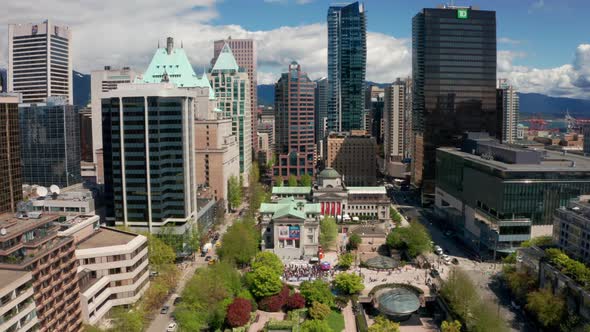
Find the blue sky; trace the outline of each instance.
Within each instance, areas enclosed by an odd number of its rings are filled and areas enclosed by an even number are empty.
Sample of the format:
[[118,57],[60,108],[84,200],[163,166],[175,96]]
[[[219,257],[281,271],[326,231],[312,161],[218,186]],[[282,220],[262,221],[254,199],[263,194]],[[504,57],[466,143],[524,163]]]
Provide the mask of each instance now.
[[[158,42],[170,36],[182,42],[189,59],[195,68],[208,68],[213,52],[213,41],[229,37],[255,39],[258,52],[258,82],[264,84],[275,83],[291,61],[298,61],[312,79],[325,76],[327,69],[327,45],[326,12],[332,0],[142,0],[139,7],[135,1],[107,0],[43,0],[2,1],[0,13],[0,68],[7,65],[7,24],[38,22],[48,19],[72,28],[73,68],[85,74],[108,65],[115,67],[130,66],[141,72],[146,69]],[[455,5],[472,5],[497,12],[498,60],[498,78],[507,78],[521,92],[535,92],[555,96],[590,98],[590,0],[456,0]],[[411,74],[411,18],[424,7],[435,7],[442,2],[431,0],[366,0],[368,26],[367,43],[367,80],[385,83]]]
[[[580,44],[590,42],[590,0],[548,0],[544,1],[534,0],[475,0],[473,1],[455,1],[455,5],[467,5],[478,6],[483,10],[495,10],[497,14],[497,35],[499,39],[498,49],[524,52],[526,56],[515,59],[514,64],[531,66],[538,68],[552,68],[573,60],[575,48]],[[238,24],[249,30],[268,30],[283,26],[297,26],[321,22],[325,22],[327,7],[336,1],[316,0],[301,5],[295,0],[278,1],[250,0],[226,0],[218,5],[220,16],[211,22],[218,24]],[[399,38],[411,38],[411,18],[424,7],[432,8],[444,2],[428,0],[417,1],[405,0],[368,0],[364,2],[367,12],[368,31],[379,32]],[[500,42],[507,38],[510,42]]]

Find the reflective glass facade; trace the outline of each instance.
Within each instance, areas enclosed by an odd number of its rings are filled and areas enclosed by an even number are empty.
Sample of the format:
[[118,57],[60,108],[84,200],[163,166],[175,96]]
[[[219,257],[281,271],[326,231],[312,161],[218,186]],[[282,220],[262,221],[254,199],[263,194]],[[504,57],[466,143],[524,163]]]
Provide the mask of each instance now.
[[0,188],[3,188],[0,192],[0,213],[9,212],[15,212],[16,204],[22,200],[22,174],[18,114],[18,97],[5,97],[0,94]]
[[413,18],[413,61],[412,65],[413,75],[413,131],[416,136],[413,167],[413,182],[422,186],[426,192],[432,192],[435,175],[436,148],[444,146],[457,146],[463,133],[467,131],[485,131],[496,137],[499,133],[496,100],[496,19],[494,11],[487,11],[467,9],[467,17],[459,15],[460,9],[455,8],[433,9],[426,8]]
[[[124,97],[122,98],[102,99],[103,129],[103,140],[106,202],[110,202],[106,216],[114,217],[116,221],[126,220],[130,222],[144,222],[150,220],[154,222],[162,222],[169,218],[186,218],[187,214],[185,206],[185,172],[183,152],[183,110],[186,99],[181,97]],[[122,104],[123,119],[120,118],[120,103]],[[146,134],[146,123],[148,127]]]
[[50,104],[21,104],[19,108],[19,123],[21,143],[22,172],[24,183],[46,186],[57,185],[61,187],[66,187],[81,182],[80,159],[81,161],[79,116],[74,107],[69,105]]
[[366,62],[366,21],[364,5],[358,2],[345,5],[335,5],[329,7],[327,16],[328,32],[328,79],[329,83],[328,100],[328,131],[349,131],[355,129],[363,129],[364,101]]

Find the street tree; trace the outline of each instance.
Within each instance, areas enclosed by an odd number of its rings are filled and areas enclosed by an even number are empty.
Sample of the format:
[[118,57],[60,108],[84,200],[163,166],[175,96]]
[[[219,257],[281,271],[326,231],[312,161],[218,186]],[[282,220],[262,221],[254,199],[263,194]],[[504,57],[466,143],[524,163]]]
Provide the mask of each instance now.
[[254,270],[264,266],[270,267],[272,271],[274,271],[279,277],[283,274],[284,266],[282,262],[279,257],[275,254],[268,251],[264,251],[257,254],[256,255],[251,265]]
[[314,302],[319,302],[331,306],[334,304],[334,296],[331,291],[328,283],[318,279],[313,281],[303,281],[300,286],[300,292],[304,297],[308,305],[310,305]]
[[279,275],[277,275],[275,270],[270,267],[266,266],[261,266],[250,272],[247,275],[248,286],[251,292],[254,296],[258,298],[262,298],[274,295],[280,292],[283,286]]
[[461,332],[461,328],[462,326],[460,322],[461,321],[455,320],[453,321],[443,321],[441,327],[441,332]]
[[241,266],[249,264],[258,251],[258,235],[255,228],[251,226],[250,222],[242,220],[236,222],[230,226],[222,238],[222,245],[218,250],[218,254],[221,259]]
[[237,177],[232,175],[228,181],[228,201],[231,209],[234,210],[240,206],[242,202],[243,197],[242,188],[240,184],[240,180]]
[[409,227],[398,227],[392,230],[387,237],[386,242],[389,247],[400,250],[406,250],[409,256],[414,257],[431,250],[431,238],[428,232],[424,226],[417,222],[412,222]]
[[545,328],[552,329],[558,327],[566,313],[566,305],[564,299],[561,297],[553,294],[550,289],[545,288],[528,294],[527,299],[526,309],[533,313],[537,319]]
[[288,178],[288,186],[291,187],[297,187],[298,185],[298,183],[297,179],[294,175],[290,175]]
[[334,243],[337,238],[338,232],[338,227],[334,218],[332,217],[326,217],[320,221],[320,230],[319,239],[320,243],[325,250],[327,250],[332,247]]
[[312,178],[309,174],[305,173],[300,178],[300,186],[303,187],[311,187],[312,185]]
[[369,327],[368,332],[400,332],[399,328],[400,328],[399,324],[394,322],[383,316],[376,316],[374,324]]
[[474,307],[478,304],[479,298],[476,288],[472,281],[466,273],[459,269],[453,268],[450,272],[449,276],[442,286],[441,290],[441,294],[447,301],[452,310],[465,320],[469,320],[470,314],[470,309]]
[[167,265],[175,264],[174,263],[176,256],[175,251],[161,239],[155,235],[151,233],[143,234],[147,237],[148,243],[148,256],[150,267],[154,270],[158,272],[162,269]]
[[278,187],[282,187],[284,186],[284,182],[281,176],[275,176],[274,181],[274,186]]
[[341,273],[336,275],[333,282],[336,289],[346,294],[351,295],[359,293],[364,289],[364,285],[361,277],[355,274]]
[[144,326],[143,319],[143,312],[139,310],[135,309],[130,310],[117,307],[113,309],[112,316],[112,327],[111,331],[116,332],[141,332]]
[[347,270],[348,269],[353,265],[354,261],[354,255],[350,253],[345,253],[347,254],[343,254],[338,257],[338,266],[339,266],[343,269]]
[[353,233],[349,236],[348,245],[349,250],[354,250],[358,249],[358,246],[362,243],[362,239],[359,234]]

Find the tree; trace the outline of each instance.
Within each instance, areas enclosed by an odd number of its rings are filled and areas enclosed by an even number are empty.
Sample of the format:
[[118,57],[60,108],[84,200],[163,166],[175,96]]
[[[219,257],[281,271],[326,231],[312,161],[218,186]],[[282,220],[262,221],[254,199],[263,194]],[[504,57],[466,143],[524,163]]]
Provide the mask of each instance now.
[[350,295],[355,294],[361,292],[364,288],[363,282],[361,277],[355,274],[343,273],[339,273],[341,274],[337,274],[333,281],[335,288],[344,293]]
[[521,301],[525,301],[528,294],[537,288],[537,279],[525,272],[520,272],[515,270],[510,272],[506,270],[504,273],[505,279],[514,296]]
[[266,266],[261,266],[247,274],[249,288],[251,292],[254,296],[258,298],[262,298],[270,296],[276,294],[280,292],[283,286],[279,275],[277,275],[275,270],[270,267]]
[[128,310],[121,308],[117,307],[113,309],[112,315],[113,319],[112,323],[113,325],[112,332],[141,332],[143,329],[143,313],[138,310]]
[[249,322],[250,318],[250,314],[252,307],[250,301],[246,299],[240,298],[235,298],[232,303],[228,306],[227,311],[227,322],[230,327],[237,327],[242,326]]
[[320,221],[320,230],[319,239],[320,243],[325,250],[328,250],[334,243],[337,237],[338,233],[338,227],[334,218],[332,217],[326,217]]
[[309,174],[305,173],[300,178],[300,186],[303,187],[311,187],[312,185],[312,178]]
[[543,326],[547,328],[553,328],[558,327],[566,312],[565,300],[559,296],[555,296],[550,289],[545,288],[528,294],[527,299],[526,309],[532,312]]
[[293,293],[287,300],[287,301],[286,305],[289,310],[300,309],[305,307],[305,298],[299,293]]
[[176,255],[173,249],[163,241],[155,235],[149,233],[143,234],[147,237],[148,243],[148,257],[150,265],[155,271],[159,271],[164,266],[170,264],[174,264],[175,259]]
[[479,302],[479,296],[475,286],[467,274],[461,270],[453,268],[450,273],[448,279],[443,284],[441,290],[441,294],[447,301],[452,310],[466,321],[469,319],[470,308],[474,307]]
[[284,182],[281,176],[276,176],[274,179],[274,186],[278,187],[282,187],[284,186]]
[[304,332],[333,332],[326,320],[306,320],[301,326],[301,331]]
[[491,331],[498,332],[509,332],[507,325],[505,321],[499,317],[496,306],[489,302],[479,301],[479,302],[472,310],[471,316],[466,327],[468,331],[479,332],[487,332]]
[[526,241],[522,242],[521,247],[544,246],[553,244],[553,237],[549,235],[546,236],[539,236]]
[[350,268],[353,265],[354,261],[354,255],[349,253],[345,253],[347,254],[340,255],[338,259],[338,265],[342,268],[346,270]]
[[443,321],[441,327],[441,332],[461,332],[461,328],[462,326],[460,322],[461,321],[455,320],[453,321]]
[[258,233],[251,222],[242,220],[234,223],[222,237],[222,245],[218,250],[218,255],[222,260],[242,266],[250,263],[252,259],[257,253],[259,249],[259,237]]
[[328,283],[318,279],[313,281],[305,281],[301,283],[300,287],[300,291],[306,300],[307,304],[310,305],[315,301],[331,306],[334,304],[334,296],[331,291]]
[[297,187],[298,185],[298,183],[297,179],[294,175],[290,175],[288,178],[288,186],[291,187]]
[[257,269],[262,266],[266,266],[271,268],[280,277],[283,273],[284,269],[284,265],[280,259],[277,255],[273,253],[268,251],[258,253],[255,257],[251,265],[253,269]]
[[290,290],[287,285],[283,285],[283,287],[279,293],[274,295],[263,298],[259,303],[259,306],[261,310],[272,312],[278,312],[282,310],[286,306],[289,296]]
[[373,325],[369,327],[368,332],[399,332],[399,324],[394,322],[383,316],[377,316]]
[[398,227],[401,223],[401,219],[402,220],[401,216],[398,211],[394,208],[390,206],[390,216],[391,218]]
[[312,318],[318,320],[322,320],[326,319],[331,312],[331,311],[330,307],[326,305],[316,301],[317,302],[313,302],[311,308],[309,309],[309,313]]
[[406,250],[409,256],[414,257],[431,250],[431,239],[429,234],[425,227],[419,223],[414,222],[408,227],[400,227],[393,229],[387,237],[386,242],[389,247],[401,250]]
[[237,177],[232,175],[228,181],[228,200],[230,207],[232,210],[237,208],[241,205],[243,197],[242,188],[240,185],[240,181]]
[[354,233],[352,234],[351,234],[349,238],[348,245],[349,250],[354,250],[358,249],[358,246],[362,243],[362,239],[359,234]]

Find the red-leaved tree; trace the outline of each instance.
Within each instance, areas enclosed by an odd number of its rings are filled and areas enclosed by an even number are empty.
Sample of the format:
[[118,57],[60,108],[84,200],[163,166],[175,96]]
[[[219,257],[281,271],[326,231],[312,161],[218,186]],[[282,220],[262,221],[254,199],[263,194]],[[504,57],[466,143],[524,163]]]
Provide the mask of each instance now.
[[235,298],[233,302],[228,306],[227,311],[227,320],[228,324],[232,327],[237,327],[245,325],[249,321],[250,317],[250,313],[252,308],[250,301],[242,298]]
[[287,300],[286,307],[287,305],[288,310],[300,309],[305,307],[305,298],[299,293],[294,293],[294,294],[290,296]]
[[282,289],[278,294],[264,298],[259,303],[259,308],[264,311],[273,312],[277,312],[282,310],[285,306],[289,297],[290,289],[285,284]]

